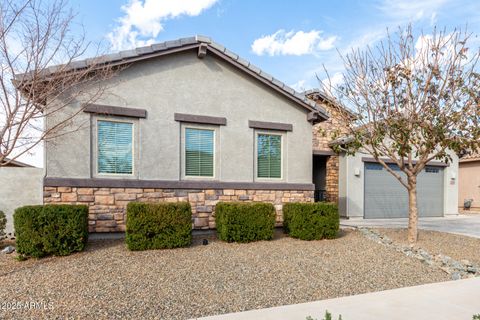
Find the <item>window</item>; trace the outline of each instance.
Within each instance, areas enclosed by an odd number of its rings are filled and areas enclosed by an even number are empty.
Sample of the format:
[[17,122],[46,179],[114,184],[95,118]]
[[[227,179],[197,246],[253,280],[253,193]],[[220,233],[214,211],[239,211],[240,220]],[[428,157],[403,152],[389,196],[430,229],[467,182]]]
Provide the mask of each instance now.
[[98,165],[98,173],[107,174],[133,174],[133,124],[125,122],[101,121],[97,121]]
[[214,177],[214,130],[191,128],[185,128],[185,175],[189,176],[210,177]]
[[425,172],[428,173],[439,173],[440,169],[436,167],[430,166],[426,166],[425,168]]
[[365,164],[365,169],[368,170],[376,170],[380,171],[383,170],[383,166],[381,164],[377,163],[372,163],[368,162],[366,163]]
[[281,135],[263,134],[257,134],[257,178],[281,178],[282,164],[282,139]]

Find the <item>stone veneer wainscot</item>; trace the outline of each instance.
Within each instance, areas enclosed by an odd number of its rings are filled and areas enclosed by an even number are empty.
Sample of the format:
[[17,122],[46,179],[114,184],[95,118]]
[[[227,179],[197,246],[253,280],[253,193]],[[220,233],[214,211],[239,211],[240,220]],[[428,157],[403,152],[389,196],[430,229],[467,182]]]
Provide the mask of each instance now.
[[126,206],[130,201],[153,202],[168,202],[189,201],[192,207],[192,223],[194,229],[215,229],[215,206],[218,202],[223,201],[265,202],[274,204],[276,211],[276,226],[281,226],[283,219],[282,209],[284,203],[293,202],[313,202],[313,191],[277,190],[216,189],[187,189],[109,188],[69,187],[58,187],[44,186],[44,204],[83,204],[89,206],[89,232],[125,232]]
[[321,151],[332,154],[326,159],[326,184],[325,188],[327,201],[331,202],[338,203],[339,188],[339,156],[335,154],[328,144],[332,141],[340,136],[348,134],[347,127],[337,109],[332,107],[330,103],[325,101],[318,93],[314,92],[307,95],[307,97],[325,109],[330,115],[329,119],[323,122],[315,124],[312,128],[312,141],[313,151]]

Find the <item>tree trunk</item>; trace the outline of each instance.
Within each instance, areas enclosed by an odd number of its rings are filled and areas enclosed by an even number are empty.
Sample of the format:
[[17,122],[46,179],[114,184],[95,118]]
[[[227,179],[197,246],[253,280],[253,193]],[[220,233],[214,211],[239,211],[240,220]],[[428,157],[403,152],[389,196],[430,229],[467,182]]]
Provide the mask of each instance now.
[[417,193],[416,176],[408,176],[408,181],[409,211],[408,234],[408,241],[412,246],[416,243],[418,236],[418,218],[417,197]]

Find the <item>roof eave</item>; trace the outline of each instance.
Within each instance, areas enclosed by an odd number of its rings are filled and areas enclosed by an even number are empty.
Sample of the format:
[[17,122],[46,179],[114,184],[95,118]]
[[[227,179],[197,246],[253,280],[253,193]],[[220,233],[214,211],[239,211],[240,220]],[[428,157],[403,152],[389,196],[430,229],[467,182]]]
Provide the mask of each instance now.
[[[309,111],[308,120],[312,123],[316,123],[324,121],[329,118],[328,113],[315,103],[285,84],[229,50],[223,46],[214,42],[208,37],[198,35],[194,37],[182,38],[177,40],[165,42],[148,46],[106,55],[94,58],[77,61],[72,63],[72,71],[77,70],[83,70],[95,63],[100,67],[107,64],[112,67],[119,66],[157,57],[199,48],[202,48],[202,56],[199,52],[199,58],[203,58],[207,51],[247,73],[292,101],[296,103]],[[16,83],[16,88],[22,81],[28,81],[30,74],[18,74],[13,81]],[[46,69],[45,77],[50,77],[54,75],[60,66],[53,66]]]

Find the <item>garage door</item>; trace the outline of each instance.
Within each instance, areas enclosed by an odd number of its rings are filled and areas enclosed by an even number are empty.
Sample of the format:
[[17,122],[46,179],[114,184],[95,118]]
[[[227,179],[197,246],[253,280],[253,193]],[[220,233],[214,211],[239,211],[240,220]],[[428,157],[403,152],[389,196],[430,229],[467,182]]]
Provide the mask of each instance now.
[[[408,194],[406,188],[380,164],[376,163],[365,163],[364,218],[393,218],[408,217]],[[430,217],[443,216],[443,185],[444,167],[428,166],[417,176],[417,196],[419,216],[424,217]],[[404,173],[399,170],[398,166],[392,164],[390,167],[404,177]]]

